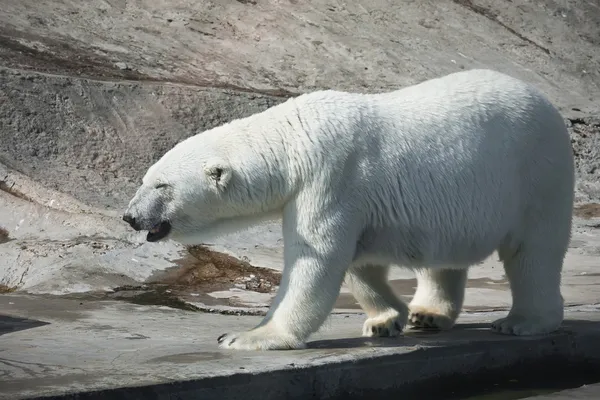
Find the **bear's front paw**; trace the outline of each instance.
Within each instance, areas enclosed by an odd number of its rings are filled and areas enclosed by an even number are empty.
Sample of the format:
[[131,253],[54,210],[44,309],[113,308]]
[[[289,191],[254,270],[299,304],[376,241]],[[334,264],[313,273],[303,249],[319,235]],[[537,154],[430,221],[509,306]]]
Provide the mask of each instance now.
[[375,317],[369,318],[366,320],[363,326],[363,336],[370,337],[395,337],[400,335],[406,323],[406,315],[401,315],[397,310],[389,310]]
[[258,327],[257,329],[250,331],[238,333],[227,333],[220,336],[217,339],[219,347],[225,349],[248,350],[283,350],[300,349],[306,347],[305,343],[292,337],[280,335],[266,331]]
[[452,316],[446,315],[438,311],[438,310],[416,305],[410,305],[410,311],[408,320],[410,325],[416,328],[439,330],[447,330],[453,327],[455,323],[455,318]]

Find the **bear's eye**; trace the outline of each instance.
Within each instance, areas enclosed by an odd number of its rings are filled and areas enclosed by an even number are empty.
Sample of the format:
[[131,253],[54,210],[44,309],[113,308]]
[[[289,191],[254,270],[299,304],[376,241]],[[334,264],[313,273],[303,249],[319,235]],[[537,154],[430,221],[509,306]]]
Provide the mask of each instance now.
[[165,183],[160,183],[156,185],[155,184],[155,189],[160,189],[165,188],[169,185]]

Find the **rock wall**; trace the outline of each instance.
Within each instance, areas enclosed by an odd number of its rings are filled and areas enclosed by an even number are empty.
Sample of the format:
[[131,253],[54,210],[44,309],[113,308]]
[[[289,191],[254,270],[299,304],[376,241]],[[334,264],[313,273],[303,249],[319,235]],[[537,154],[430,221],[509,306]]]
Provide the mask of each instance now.
[[[490,0],[376,0],[367,2],[246,0],[203,1],[181,0],[108,0],[39,2],[31,0],[3,0],[0,9],[0,228],[5,229],[0,240],[0,284],[34,291],[59,293],[103,289],[145,280],[155,271],[170,267],[182,249],[175,245],[147,245],[141,236],[129,231],[118,217],[148,166],[180,140],[233,119],[256,113],[297,94],[319,89],[377,92],[391,90],[456,71],[473,68],[492,68],[531,82],[545,92],[560,109],[568,123],[577,160],[577,202],[600,202],[600,6],[595,1],[559,0],[497,2]],[[281,243],[277,225],[272,225],[216,243],[233,254],[249,256],[251,262],[269,266],[281,264]]]

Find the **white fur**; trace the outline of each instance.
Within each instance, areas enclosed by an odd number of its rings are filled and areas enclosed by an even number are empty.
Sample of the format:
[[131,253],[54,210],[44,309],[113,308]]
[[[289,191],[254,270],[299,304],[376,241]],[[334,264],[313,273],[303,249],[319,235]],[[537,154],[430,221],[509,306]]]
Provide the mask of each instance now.
[[[453,325],[462,307],[467,269],[498,251],[511,286],[514,304],[507,317],[493,323],[493,329],[506,334],[526,335],[547,333],[559,328],[563,317],[563,302],[559,288],[562,264],[570,237],[574,181],[573,160],[569,138],[562,117],[541,93],[519,80],[488,70],[473,70],[454,74],[389,93],[371,95],[324,91],[303,95],[265,111],[191,137],[174,147],[148,171],[127,212],[151,224],[165,219],[172,222],[171,239],[190,244],[199,243],[216,235],[242,229],[262,219],[282,216],[285,263],[281,285],[267,316],[255,330],[222,336],[219,346],[240,349],[281,349],[302,347],[306,339],[321,326],[334,305],[344,278],[368,316],[364,329],[365,336],[396,336],[408,321],[418,326],[448,329]],[[387,282],[387,269],[395,264],[417,270],[418,288],[410,307],[394,296]],[[152,189],[159,182],[168,183],[168,189]]]

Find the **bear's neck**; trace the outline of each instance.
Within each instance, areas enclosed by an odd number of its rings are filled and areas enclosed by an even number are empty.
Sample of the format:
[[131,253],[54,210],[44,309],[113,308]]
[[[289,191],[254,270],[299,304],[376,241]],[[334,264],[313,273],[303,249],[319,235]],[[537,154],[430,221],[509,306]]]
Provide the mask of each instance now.
[[[345,158],[344,149],[348,147],[345,142],[352,141],[354,126],[359,126],[358,122],[364,112],[365,104],[363,99],[351,106],[340,108],[338,96],[334,96],[328,91],[304,95],[273,107],[265,111],[231,123],[226,133],[220,136],[220,147],[227,150],[230,159],[242,176],[250,202],[261,212],[270,212],[280,210],[304,188],[325,175],[335,178],[335,174],[323,174],[323,168],[341,168]],[[332,148],[336,148],[336,156],[341,162],[340,166],[330,162]],[[350,94],[344,94],[344,98],[357,96]]]
[[227,149],[228,157],[233,169],[239,177],[241,187],[235,188],[235,192],[241,194],[236,202],[243,201],[242,207],[248,214],[268,214],[280,212],[288,201],[293,198],[297,190],[301,177],[290,159],[290,147],[293,147],[294,137],[286,132],[276,129],[269,132],[257,130],[236,129],[232,132],[222,136],[221,148]]

